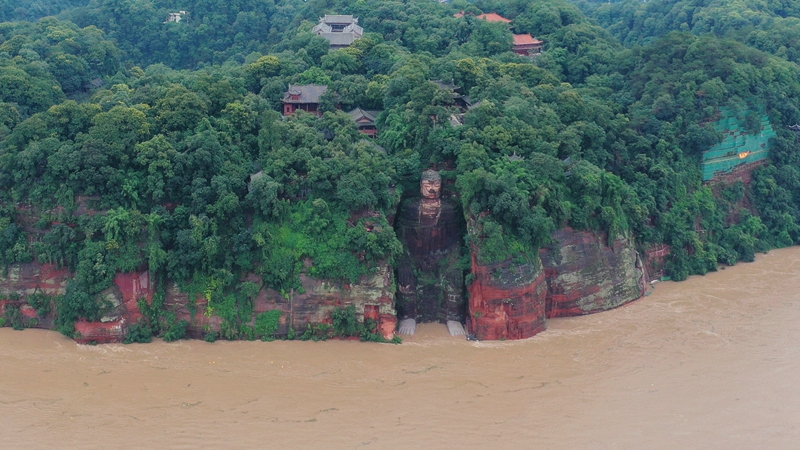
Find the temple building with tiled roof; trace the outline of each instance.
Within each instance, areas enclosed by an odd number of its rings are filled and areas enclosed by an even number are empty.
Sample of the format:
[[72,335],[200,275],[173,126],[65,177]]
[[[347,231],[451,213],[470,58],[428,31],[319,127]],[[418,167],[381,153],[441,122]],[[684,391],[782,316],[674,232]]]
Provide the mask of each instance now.
[[535,38],[530,34],[513,34],[513,52],[520,55],[531,56],[542,53],[543,49],[544,41]]
[[355,18],[351,15],[325,15],[320,21],[312,30],[312,32],[328,40],[331,44],[333,50],[347,47],[352,44],[355,40],[361,38],[363,34],[363,28],[358,25],[358,18]]
[[364,110],[358,107],[347,113],[353,118],[353,119],[358,127],[360,132],[368,136],[373,138],[377,137],[378,131],[375,122],[381,111],[377,110]]
[[328,87],[324,85],[315,85],[289,85],[287,92],[285,92],[282,100],[283,106],[283,111],[284,115],[290,115],[297,110],[301,110],[315,114],[320,116],[319,107],[320,99],[327,91]]
[[[508,19],[496,13],[492,12],[487,14],[481,14],[475,17],[479,18],[477,19],[486,20],[487,22],[504,23],[510,23],[513,21],[510,19]],[[461,12],[454,14],[454,17],[461,18],[465,16],[465,12],[461,10]]]
[[478,19],[486,20],[488,22],[512,23],[512,19],[508,19],[495,13],[489,13],[487,14],[482,14],[477,16]]

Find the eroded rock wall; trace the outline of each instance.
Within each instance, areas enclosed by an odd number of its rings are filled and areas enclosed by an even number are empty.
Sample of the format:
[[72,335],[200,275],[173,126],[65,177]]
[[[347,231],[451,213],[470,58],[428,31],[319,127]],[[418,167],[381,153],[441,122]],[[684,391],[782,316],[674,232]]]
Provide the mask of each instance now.
[[[394,288],[391,266],[383,265],[374,272],[361,278],[357,284],[333,283],[301,275],[303,291],[292,291],[285,296],[271,289],[262,288],[254,301],[255,317],[260,313],[276,309],[283,311],[277,335],[287,335],[290,327],[302,331],[311,322],[331,323],[331,313],[335,308],[354,305],[359,315],[376,321],[382,334],[388,339],[394,338],[396,324],[396,314],[394,308]],[[128,327],[144,317],[138,305],[140,299],[152,303],[154,290],[149,271],[116,274],[113,285],[98,295],[111,307],[97,323],[83,320],[76,323],[77,341],[81,343],[106,343],[123,341]],[[64,294],[68,280],[73,276],[68,270],[49,264],[14,264],[9,268],[7,276],[0,276],[0,318],[7,308],[19,308],[27,323],[35,323],[34,327],[54,329],[55,305],[51,305],[49,313],[40,316],[27,302],[28,297],[38,291],[51,296]],[[172,282],[166,291],[165,309],[175,312],[177,319],[188,321],[187,336],[201,339],[208,331],[220,331],[221,318],[213,314],[208,314],[208,303],[204,296],[198,295],[192,298]],[[261,285],[262,281],[257,275],[251,275],[245,279]]]
[[[82,320],[76,323],[76,341],[83,343],[98,343],[121,342],[124,338],[128,326],[143,317],[137,302],[141,298],[151,301],[153,293],[149,281],[149,272],[145,271],[138,273],[116,274],[113,285],[101,293],[100,297],[111,306],[109,311],[97,322]],[[46,314],[41,314],[28,303],[27,298],[36,293],[42,293],[49,296],[64,295],[67,284],[72,275],[66,268],[59,268],[51,264],[28,263],[26,264],[15,264],[9,267],[7,276],[0,277],[0,295],[7,299],[0,302],[0,313],[5,314],[5,307],[17,307],[27,320],[26,326],[35,323],[32,327],[52,329],[55,327],[55,305],[51,304]]]
[[[509,261],[489,266],[478,265],[476,255],[472,257],[473,280],[470,286],[468,329],[480,339],[518,339],[530,337],[544,330],[546,318],[587,314],[614,308],[641,296],[644,282],[642,264],[630,239],[617,239],[607,246],[607,238],[597,233],[563,229],[554,234],[556,244],[541,251],[537,257],[525,263]],[[331,323],[331,313],[335,308],[354,305],[359,316],[377,321],[384,337],[391,340],[396,330],[395,291],[391,267],[384,265],[355,284],[335,283],[301,276],[303,289],[283,294],[270,289],[262,289],[254,300],[255,314],[276,309],[283,312],[277,334],[286,335],[290,328],[302,332],[309,322]],[[113,286],[101,294],[113,307],[99,322],[80,321],[76,326],[80,342],[119,342],[123,340],[128,327],[142,318],[138,302],[142,298],[152,302],[154,288],[147,270],[138,273],[116,274]],[[0,278],[0,314],[8,307],[18,308],[23,316],[37,327],[54,328],[54,304],[49,314],[42,316],[25,301],[35,291],[51,295],[64,294],[70,273],[51,264],[13,264],[6,275]],[[187,320],[189,337],[201,338],[209,331],[220,331],[220,317],[207,314],[207,303],[201,294],[193,299],[173,285],[167,289],[165,307],[175,312],[179,320]],[[261,284],[259,276],[251,275],[246,280]]]
[[615,239],[609,247],[603,234],[564,228],[553,233],[555,244],[542,250],[530,261],[522,263],[511,260],[488,266],[478,264],[474,251],[472,259],[473,282],[469,285],[469,330],[479,339],[518,339],[530,337],[546,329],[546,318],[583,315],[612,309],[643,296],[644,282],[642,263],[630,239]]
[[[303,290],[293,290],[284,294],[271,289],[262,288],[254,300],[254,317],[266,311],[277,310],[283,311],[276,334],[280,336],[286,336],[291,328],[301,333],[309,323],[331,323],[331,313],[337,308],[353,305],[359,317],[375,320],[385,338],[390,339],[394,338],[397,320],[394,305],[394,288],[390,266],[385,265],[378,268],[374,273],[364,276],[355,284],[339,283],[316,279],[304,275],[300,276]],[[221,320],[217,315],[207,314],[208,303],[205,297],[198,295],[193,299],[173,283],[168,290],[165,301],[165,308],[175,312],[178,320],[186,320],[189,324],[187,328],[187,335],[192,338],[202,338],[208,331],[220,331]],[[261,285],[262,281],[259,276],[250,274],[245,280]],[[251,324],[255,325],[255,317]]]
[[27,320],[36,319],[36,324],[32,327],[52,329],[54,325],[54,317],[52,313],[40,317],[35,309],[30,306],[25,300],[28,296],[38,292],[51,296],[64,294],[71,274],[66,268],[59,268],[52,264],[44,264],[29,263],[25,264],[16,264],[9,266],[6,276],[0,272],[0,317],[5,315],[6,307],[17,307]]
[[563,228],[553,233],[554,245],[540,250],[540,256],[544,266],[548,287],[546,310],[547,318],[583,315],[608,310],[639,298],[644,294],[644,280],[642,263],[632,241],[624,238],[618,238],[609,244],[606,236],[600,233]]
[[522,264],[516,263],[510,260],[492,265],[480,265],[474,251],[472,257],[472,273],[474,278],[469,287],[469,331],[481,340],[518,339],[530,337],[545,330],[545,305],[547,290],[545,274],[538,257],[532,261]]

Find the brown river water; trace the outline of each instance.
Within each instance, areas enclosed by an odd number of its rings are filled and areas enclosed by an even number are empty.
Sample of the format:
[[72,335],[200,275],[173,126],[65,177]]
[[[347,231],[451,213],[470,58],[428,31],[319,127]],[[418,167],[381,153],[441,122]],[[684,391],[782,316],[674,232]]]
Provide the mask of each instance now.
[[550,321],[548,331],[522,342],[471,342],[448,335],[444,325],[426,324],[400,346],[347,341],[309,342],[217,342],[187,341],[133,345],[80,346],[53,331],[0,329],[0,448],[318,448],[428,449],[443,448],[604,449],[800,449],[800,247],[760,254],[757,261],[682,282],[658,284],[653,294],[624,307],[596,315]]

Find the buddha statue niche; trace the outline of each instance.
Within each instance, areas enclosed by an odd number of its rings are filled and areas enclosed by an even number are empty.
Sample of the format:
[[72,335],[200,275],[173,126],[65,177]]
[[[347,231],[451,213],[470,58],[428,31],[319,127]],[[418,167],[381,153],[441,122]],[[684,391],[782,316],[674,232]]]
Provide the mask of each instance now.
[[398,282],[397,309],[399,319],[413,319],[417,322],[441,322],[452,321],[463,322],[465,315],[465,304],[463,292],[463,274],[458,264],[462,249],[463,221],[457,204],[452,199],[442,196],[442,182],[440,174],[434,170],[427,170],[421,174],[420,197],[407,198],[401,206],[397,221],[398,235],[404,247],[404,253],[399,262],[397,278]]

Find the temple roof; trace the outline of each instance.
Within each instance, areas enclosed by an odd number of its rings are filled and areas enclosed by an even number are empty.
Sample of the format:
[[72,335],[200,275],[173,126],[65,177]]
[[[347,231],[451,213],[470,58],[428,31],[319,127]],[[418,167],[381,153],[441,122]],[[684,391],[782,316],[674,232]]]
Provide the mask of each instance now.
[[337,32],[319,32],[318,35],[328,40],[332,46],[348,46],[361,36],[353,32],[349,33]]
[[316,26],[312,27],[312,32],[326,39],[335,47],[341,47],[348,46],[363,35],[363,28],[357,25],[358,19],[350,15],[325,15]]
[[326,15],[320,19],[320,22],[329,24],[332,23],[341,24],[345,24],[358,23],[358,18],[354,18],[353,15]]
[[[328,87],[324,85],[315,85],[289,85],[288,90],[284,95],[283,100],[284,103],[319,103],[321,97],[327,91]],[[297,100],[290,99],[290,95],[298,95],[301,97]]]
[[450,91],[454,91],[460,89],[460,87],[452,83],[439,80],[431,80],[431,82],[435,84],[441,89]]
[[544,42],[540,40],[535,38],[529,34],[519,34],[521,35],[514,34],[513,37],[514,41],[514,45],[530,45],[543,44]]
[[509,23],[513,21],[511,20],[503,17],[498,14],[494,13],[489,13],[487,14],[482,14],[477,16],[477,18],[485,20],[489,22],[498,22]]
[[377,117],[381,112],[380,110],[364,110],[357,106],[356,108],[348,112],[348,113],[353,119],[357,121],[361,118],[365,118],[369,120],[374,122]]

